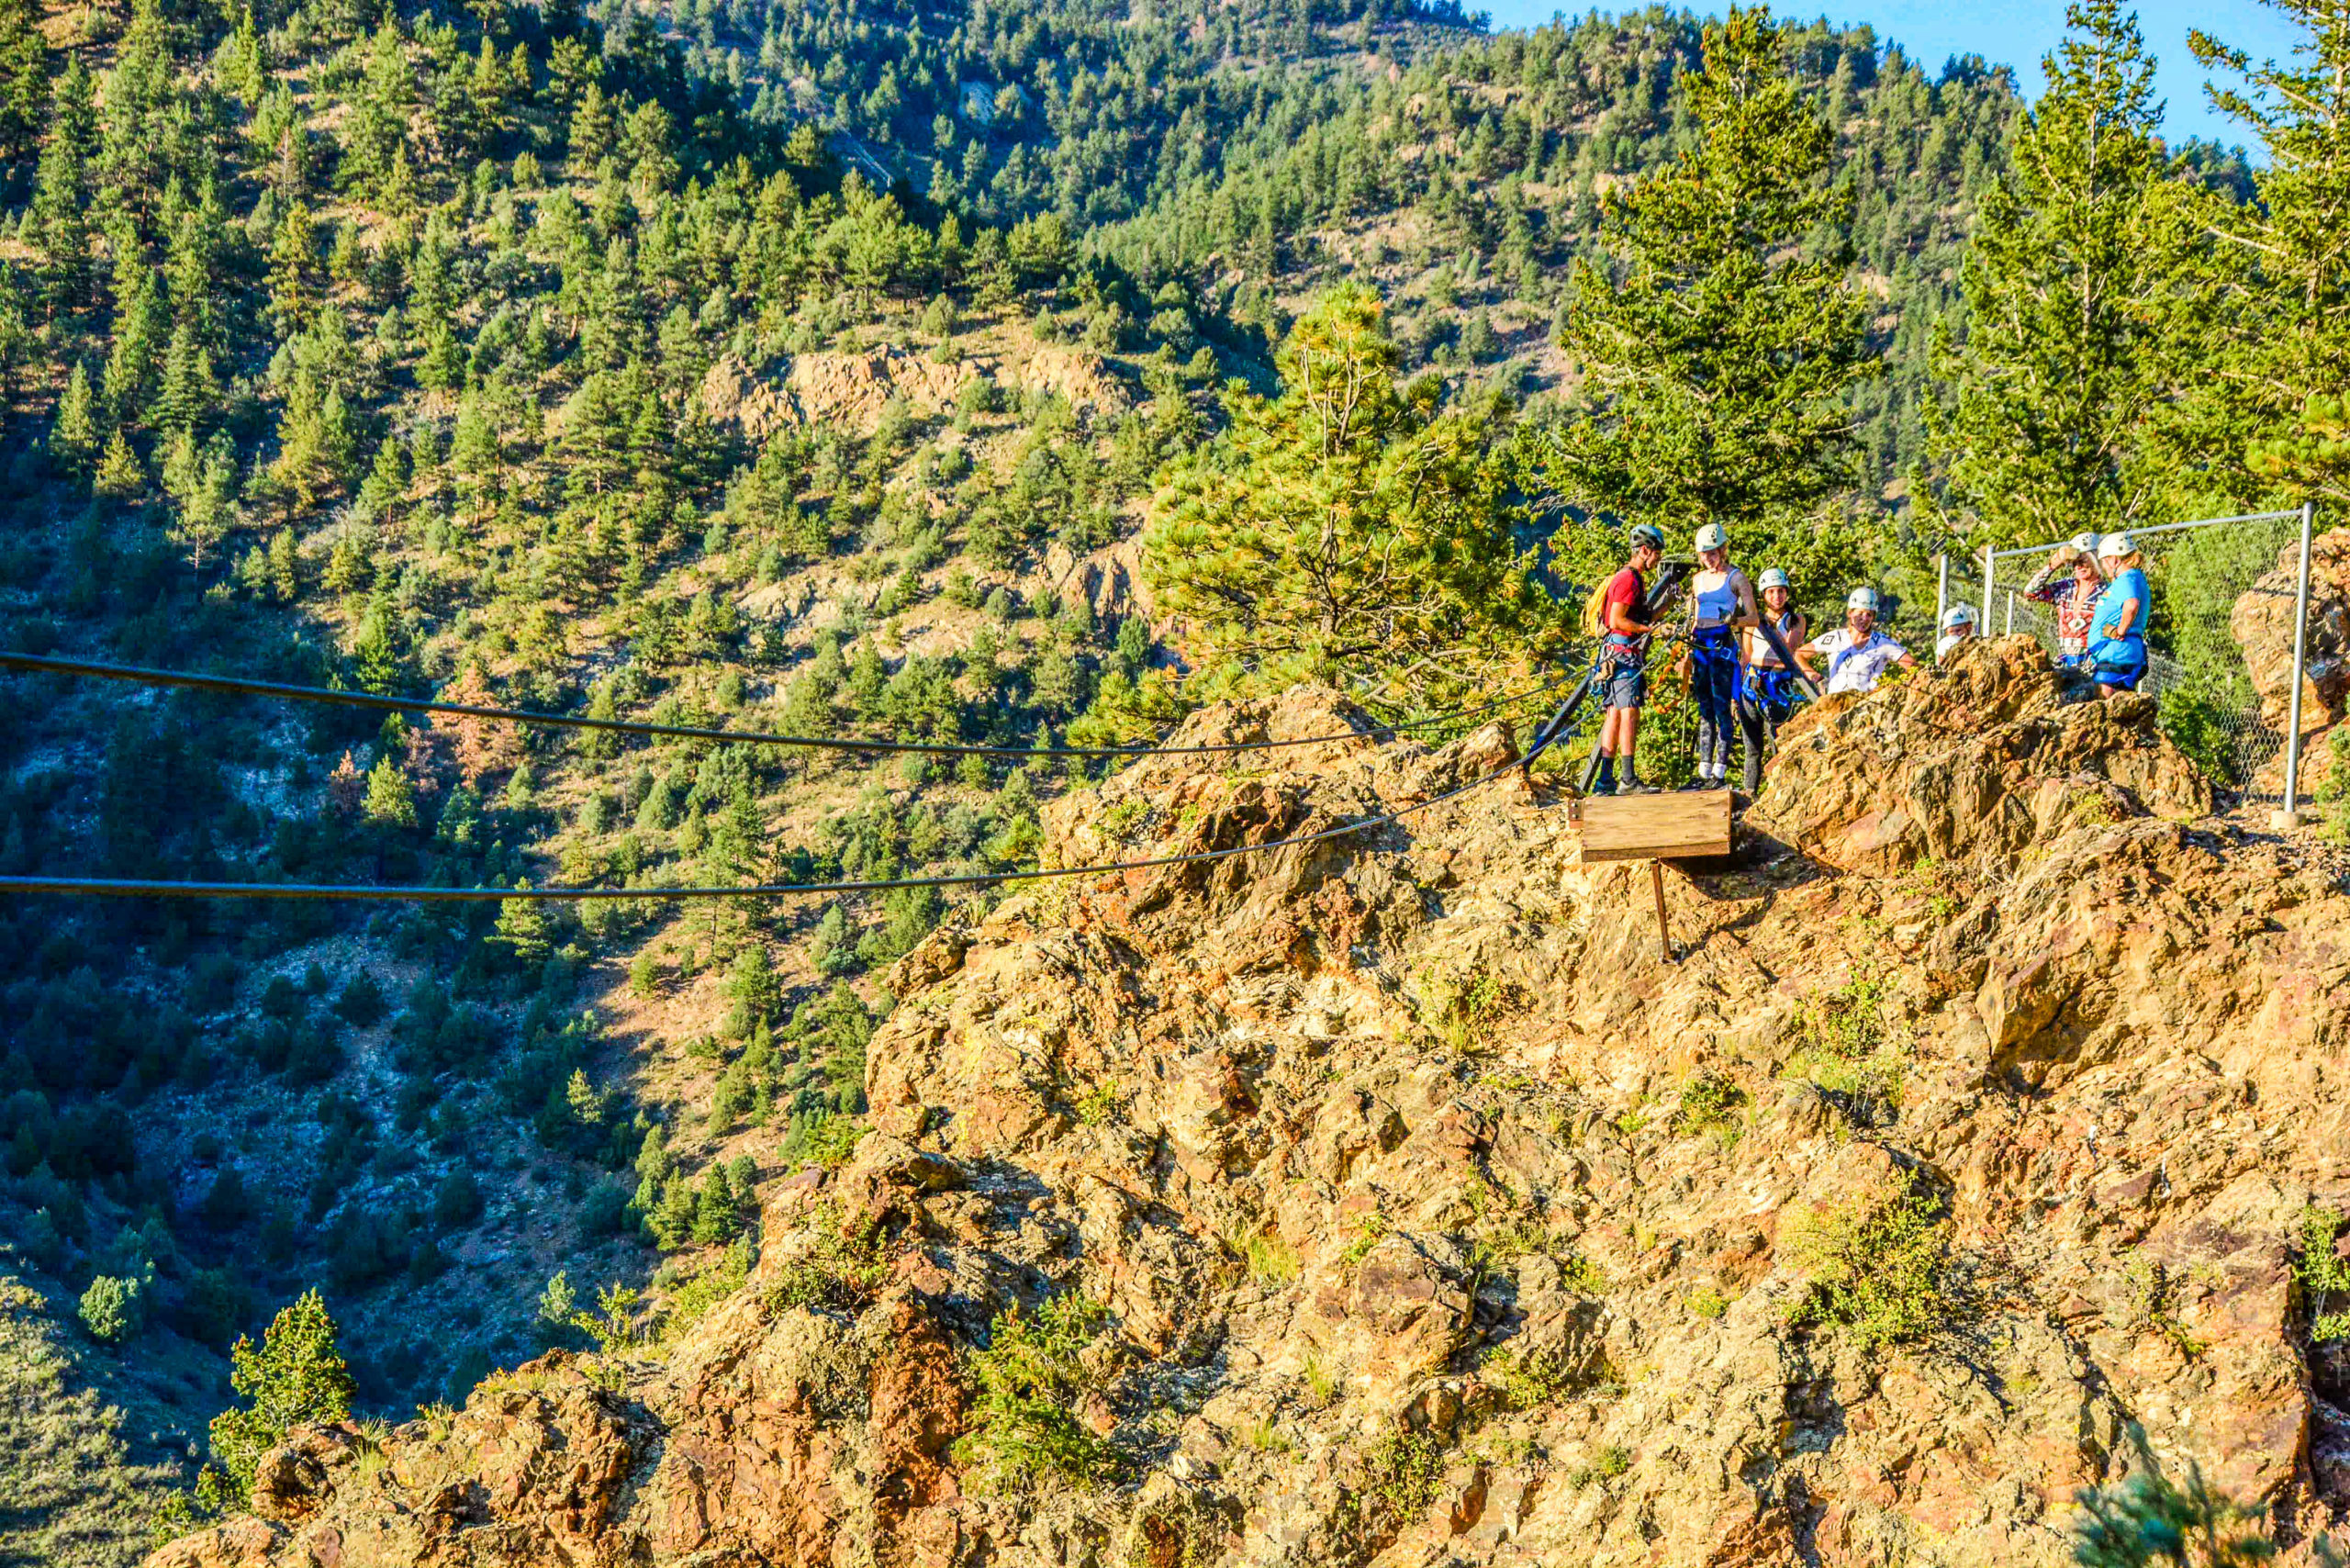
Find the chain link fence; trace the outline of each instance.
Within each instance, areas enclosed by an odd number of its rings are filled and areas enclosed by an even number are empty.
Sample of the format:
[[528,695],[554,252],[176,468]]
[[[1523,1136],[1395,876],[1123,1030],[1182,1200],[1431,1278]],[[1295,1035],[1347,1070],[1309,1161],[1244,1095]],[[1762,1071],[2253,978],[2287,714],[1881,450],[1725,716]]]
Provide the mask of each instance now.
[[[2284,801],[2297,644],[2307,624],[2302,512],[2291,511],[2194,521],[2131,530],[2153,599],[2146,633],[2147,669],[2138,689],[2157,700],[2163,729],[2221,786],[2250,801]],[[1991,636],[2029,633],[2060,660],[2059,607],[2049,593],[2071,578],[2072,549],[2063,543],[1986,553],[1975,558],[1974,582],[1964,584],[1953,557],[1948,589],[1953,600],[1982,593],[1980,633]]]

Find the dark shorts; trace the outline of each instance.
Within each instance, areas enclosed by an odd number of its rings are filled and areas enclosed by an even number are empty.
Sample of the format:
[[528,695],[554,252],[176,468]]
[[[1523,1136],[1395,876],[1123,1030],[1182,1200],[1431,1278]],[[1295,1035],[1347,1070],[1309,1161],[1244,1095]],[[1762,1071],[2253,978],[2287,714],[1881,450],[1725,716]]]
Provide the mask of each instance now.
[[2134,638],[2104,640],[2092,644],[2087,660],[2095,678],[2100,684],[2124,689],[2135,689],[2147,669],[2143,642]]
[[2143,663],[2132,666],[2121,666],[2100,663],[2095,668],[2095,678],[2100,684],[2121,689],[2134,690],[2143,677],[2146,667]]
[[1602,689],[1602,704],[1604,709],[1638,708],[1643,706],[1646,689],[1646,673],[1643,666],[1619,662],[1611,665]]

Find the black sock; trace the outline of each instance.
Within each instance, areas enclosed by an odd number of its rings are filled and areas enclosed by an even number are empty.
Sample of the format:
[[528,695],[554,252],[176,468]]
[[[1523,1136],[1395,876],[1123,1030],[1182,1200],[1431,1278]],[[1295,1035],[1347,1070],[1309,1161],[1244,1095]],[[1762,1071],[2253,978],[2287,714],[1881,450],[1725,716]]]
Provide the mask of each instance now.
[[1598,790],[1611,790],[1614,785],[1614,758],[1612,754],[1602,752],[1599,756],[1597,768],[1595,778],[1595,788]]

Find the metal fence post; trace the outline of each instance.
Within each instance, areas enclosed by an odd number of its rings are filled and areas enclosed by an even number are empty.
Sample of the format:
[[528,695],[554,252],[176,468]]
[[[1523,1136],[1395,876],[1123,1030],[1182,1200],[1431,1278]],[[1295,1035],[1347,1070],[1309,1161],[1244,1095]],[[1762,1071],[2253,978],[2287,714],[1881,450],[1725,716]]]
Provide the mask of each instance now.
[[1984,552],[1984,571],[1983,592],[1981,598],[1981,613],[1986,623],[1992,612],[1994,589],[1995,551],[1994,545],[1986,543]]
[[1936,560],[1938,571],[1937,606],[1934,622],[1938,637],[1943,625],[1943,619],[1949,607],[1949,559],[1946,552],[1937,554]]
[[2282,808],[2276,814],[2276,826],[2286,827],[2299,825],[2298,790],[2301,745],[2302,689],[2304,684],[2308,614],[2311,588],[2314,503],[2305,501],[2300,512],[2299,567],[2295,606],[2294,636]]

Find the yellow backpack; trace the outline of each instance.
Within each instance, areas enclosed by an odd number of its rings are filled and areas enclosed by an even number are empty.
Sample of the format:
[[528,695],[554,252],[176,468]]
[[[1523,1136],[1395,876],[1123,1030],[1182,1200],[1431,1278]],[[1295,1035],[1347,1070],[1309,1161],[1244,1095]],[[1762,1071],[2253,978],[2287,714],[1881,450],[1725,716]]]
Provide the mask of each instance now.
[[1586,635],[1595,638],[1604,637],[1610,630],[1606,610],[1606,601],[1614,573],[1602,582],[1591,592],[1584,608],[1583,627]]

